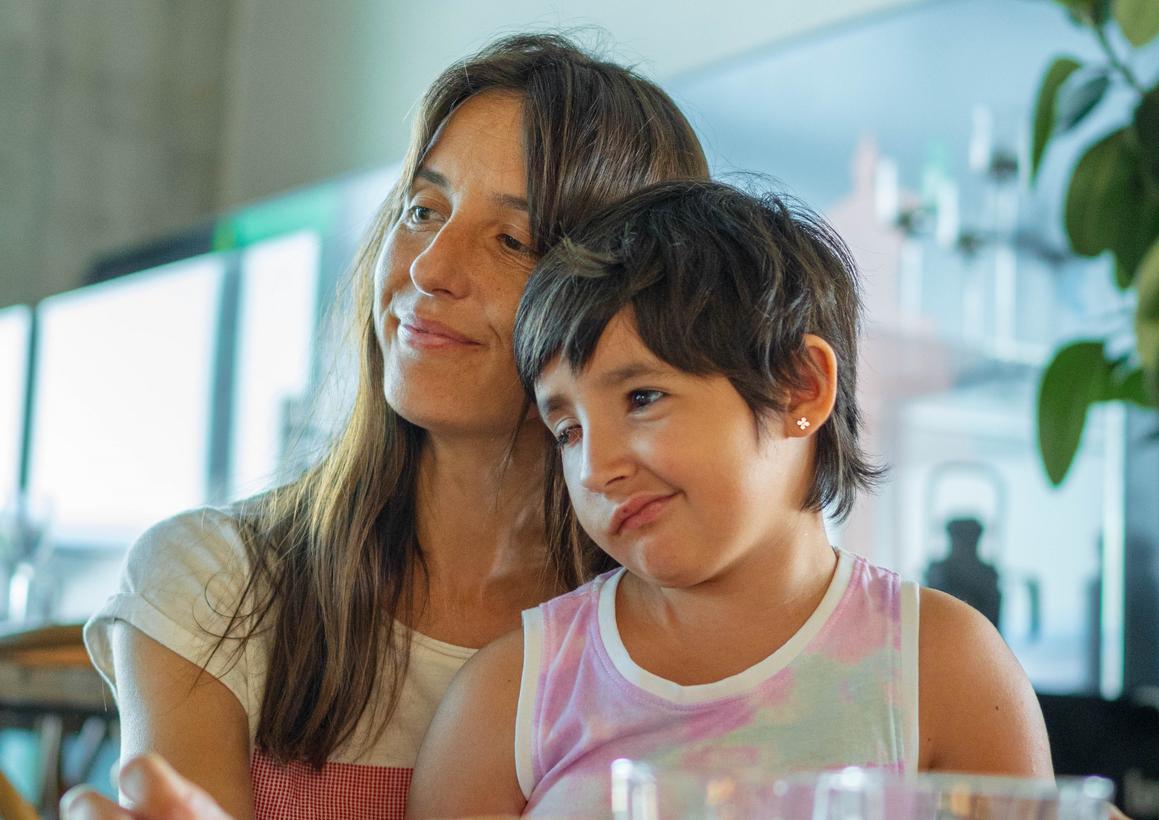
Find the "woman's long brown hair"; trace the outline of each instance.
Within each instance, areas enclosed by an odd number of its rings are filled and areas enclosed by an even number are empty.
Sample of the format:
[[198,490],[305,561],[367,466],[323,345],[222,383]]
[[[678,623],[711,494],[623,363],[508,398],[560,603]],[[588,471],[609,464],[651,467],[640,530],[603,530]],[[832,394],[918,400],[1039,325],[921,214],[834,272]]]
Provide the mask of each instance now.
[[[595,59],[555,34],[507,37],[443,72],[424,97],[398,184],[383,206],[353,268],[354,301],[361,352],[359,383],[351,415],[330,451],[299,480],[241,505],[240,523],[252,570],[239,604],[213,650],[235,652],[250,638],[268,645],[268,666],[255,743],[278,761],[305,761],[319,768],[349,738],[368,709],[380,732],[397,707],[410,653],[409,631],[393,629],[395,621],[410,622],[415,584],[425,578],[422,546],[417,540],[414,485],[425,432],[398,416],[384,400],[383,365],[372,316],[373,266],[385,236],[398,217],[411,183],[442,125],[464,100],[488,90],[512,92],[523,98],[525,156],[532,239],[539,254],[595,210],[648,183],[666,179],[707,177],[706,161],[695,134],[672,100],[653,83],[620,66]],[[577,536],[557,528],[546,535],[552,569],[565,588],[576,586],[590,571],[563,542]]]

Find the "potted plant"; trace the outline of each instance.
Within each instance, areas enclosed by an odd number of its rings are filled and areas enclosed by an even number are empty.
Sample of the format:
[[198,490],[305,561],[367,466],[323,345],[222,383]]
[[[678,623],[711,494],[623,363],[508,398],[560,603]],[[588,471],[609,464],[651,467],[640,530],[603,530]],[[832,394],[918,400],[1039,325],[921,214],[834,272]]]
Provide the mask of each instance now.
[[[1135,97],[1131,117],[1087,147],[1070,175],[1064,208],[1066,233],[1074,253],[1092,257],[1109,252],[1113,258],[1115,285],[1134,294],[1133,349],[1124,355],[1110,355],[1107,337],[1072,341],[1056,350],[1040,381],[1037,407],[1039,451],[1050,483],[1061,485],[1076,454],[1089,407],[1100,402],[1119,401],[1153,409],[1159,406],[1159,82],[1144,83],[1132,67],[1134,53],[1159,37],[1159,0],[1056,0],[1078,25],[1088,29],[1102,48],[1103,61],[1085,64],[1067,55],[1056,58],[1046,71],[1041,82],[1034,113],[1031,171],[1033,179],[1053,141],[1074,128],[1099,106],[1109,88],[1125,85]],[[1115,45],[1111,35],[1116,26],[1127,45]]]

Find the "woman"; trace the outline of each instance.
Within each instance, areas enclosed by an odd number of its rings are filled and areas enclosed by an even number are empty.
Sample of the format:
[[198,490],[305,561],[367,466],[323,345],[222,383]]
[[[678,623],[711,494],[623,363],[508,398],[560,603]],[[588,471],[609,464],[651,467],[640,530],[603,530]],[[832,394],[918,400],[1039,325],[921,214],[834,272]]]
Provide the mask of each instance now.
[[[544,533],[543,426],[529,415],[511,356],[511,328],[522,288],[536,257],[590,212],[648,183],[667,178],[708,176],[703,153],[687,121],[662,90],[623,68],[594,60],[558,36],[522,36],[503,40],[442,73],[425,96],[398,186],[388,199],[355,268],[362,352],[360,383],[351,419],[329,454],[301,480],[264,497],[226,509],[189,512],[153,528],[131,552],[121,590],[86,627],[92,659],[118,690],[124,758],[152,750],[167,758],[181,778],[156,759],[139,760],[122,778],[122,789],[145,803],[141,817],[165,810],[140,792],[205,808],[209,797],[233,817],[402,816],[414,755],[448,681],[475,649],[519,625],[520,611],[575,585],[589,570],[544,549],[564,535]],[[90,793],[70,799],[71,813],[115,817],[128,815]]]

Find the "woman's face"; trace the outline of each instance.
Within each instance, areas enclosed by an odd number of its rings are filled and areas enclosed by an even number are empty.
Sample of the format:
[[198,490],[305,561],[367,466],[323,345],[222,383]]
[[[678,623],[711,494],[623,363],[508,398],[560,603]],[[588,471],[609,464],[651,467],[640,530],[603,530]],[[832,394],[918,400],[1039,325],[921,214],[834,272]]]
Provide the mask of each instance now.
[[528,217],[522,135],[522,102],[517,95],[488,91],[469,99],[446,121],[407,193],[400,219],[390,229],[376,265],[374,318],[384,362],[385,399],[402,417],[434,434],[483,437],[507,436],[522,407],[523,394],[512,359],[512,327],[519,300],[534,263]]

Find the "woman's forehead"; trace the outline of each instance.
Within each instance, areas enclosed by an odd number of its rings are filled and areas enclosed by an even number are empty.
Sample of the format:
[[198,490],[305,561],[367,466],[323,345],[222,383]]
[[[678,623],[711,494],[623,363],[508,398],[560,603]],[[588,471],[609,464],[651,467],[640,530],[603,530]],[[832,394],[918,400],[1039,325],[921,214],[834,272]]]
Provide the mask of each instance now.
[[439,166],[452,162],[468,161],[472,164],[481,163],[510,172],[518,171],[525,189],[523,98],[512,92],[493,90],[477,94],[467,99],[455,108],[438,127],[430,141],[429,147],[415,169],[415,182],[423,171],[431,170],[437,173],[445,173]]

